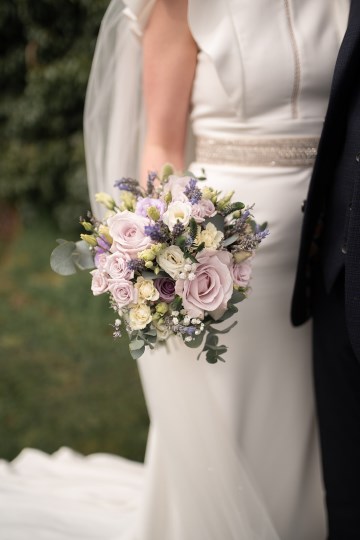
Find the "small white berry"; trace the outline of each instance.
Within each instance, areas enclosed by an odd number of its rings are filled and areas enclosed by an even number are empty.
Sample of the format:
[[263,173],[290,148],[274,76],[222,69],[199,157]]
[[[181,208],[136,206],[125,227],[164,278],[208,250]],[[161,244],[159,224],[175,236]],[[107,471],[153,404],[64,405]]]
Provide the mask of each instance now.
[[185,341],[188,342],[192,341],[192,337],[191,336],[187,336],[186,338],[185,336]]

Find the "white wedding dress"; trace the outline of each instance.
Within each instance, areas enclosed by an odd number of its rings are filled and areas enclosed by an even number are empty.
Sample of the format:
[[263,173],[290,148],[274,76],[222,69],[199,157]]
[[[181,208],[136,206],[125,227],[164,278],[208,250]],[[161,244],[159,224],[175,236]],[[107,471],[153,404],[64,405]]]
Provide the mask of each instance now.
[[[176,340],[140,359],[139,365],[151,421],[145,468],[114,456],[102,455],[82,457],[64,448],[52,457],[32,449],[25,450],[13,463],[0,462],[0,538],[7,540],[43,539],[160,540],[320,540],[326,536],[312,384],[310,325],[292,329],[289,313],[302,216],[301,209],[311,174],[311,149],[320,135],[329,93],[333,68],[347,20],[349,0],[189,0],[189,25],[200,50],[192,98],[191,125],[199,150],[190,167],[194,174],[205,168],[208,183],[225,192],[235,189],[235,198],[254,205],[258,222],[268,221],[271,233],[260,248],[253,264],[252,295],[239,306],[238,325],[222,339],[228,346],[225,363],[211,365]],[[124,107],[124,86],[116,54],[120,49],[103,46],[112,31],[117,42],[133,50],[120,61],[127,67],[129,89],[138,76],[136,60],[141,46],[141,33],[154,1],[128,0],[126,14],[121,14],[121,2],[113,0],[102,28],[103,57],[98,49],[88,95],[86,143],[91,190],[108,191],[118,175],[135,175],[134,162],[139,140],[124,134],[124,122],[139,103]],[[115,90],[102,88],[110,73],[114,76]],[[126,34],[117,35],[117,23],[131,29]],[[194,138],[190,138],[189,149],[194,148]]]

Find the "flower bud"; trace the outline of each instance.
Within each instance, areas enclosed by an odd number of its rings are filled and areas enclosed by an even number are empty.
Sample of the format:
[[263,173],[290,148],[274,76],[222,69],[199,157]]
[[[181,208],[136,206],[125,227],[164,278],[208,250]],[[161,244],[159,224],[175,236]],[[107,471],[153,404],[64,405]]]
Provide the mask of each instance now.
[[159,302],[156,306],[156,312],[162,315],[164,315],[168,310],[168,304],[164,302]]
[[174,174],[174,170],[173,166],[169,163],[165,163],[167,164],[164,164],[162,168],[161,167],[160,176],[161,180],[163,181],[167,180],[170,175]]
[[151,269],[153,268],[153,262],[151,261],[147,261],[146,263],[145,261],[145,266],[146,268]]
[[80,236],[82,240],[89,244],[89,246],[95,247],[97,244],[97,240],[95,236],[93,235],[81,234]]
[[107,242],[111,245],[113,242],[113,240],[109,232],[109,227],[108,227],[104,225],[100,225],[99,228],[99,234],[103,236]]
[[116,204],[113,198],[108,194],[104,192],[100,192],[95,195],[95,200],[110,210],[113,210],[116,205]]
[[80,223],[85,230],[89,232],[92,232],[93,230],[93,225],[89,222],[85,221],[81,221]]
[[158,209],[154,206],[150,206],[147,210],[147,213],[148,217],[154,221],[157,221],[160,217],[160,213]]

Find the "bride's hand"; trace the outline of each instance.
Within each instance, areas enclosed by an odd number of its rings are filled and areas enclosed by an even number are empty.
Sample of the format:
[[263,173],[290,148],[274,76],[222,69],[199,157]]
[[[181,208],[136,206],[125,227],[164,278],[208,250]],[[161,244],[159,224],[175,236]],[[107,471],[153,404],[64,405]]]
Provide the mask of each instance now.
[[143,87],[147,126],[142,160],[141,175],[141,183],[145,186],[148,170],[159,170],[165,162],[170,162],[179,171],[184,170],[184,147],[190,104],[191,91],[195,72],[197,56],[197,46],[189,30],[187,19],[187,0],[157,0],[150,18],[144,32],[143,43],[143,58],[144,64]]

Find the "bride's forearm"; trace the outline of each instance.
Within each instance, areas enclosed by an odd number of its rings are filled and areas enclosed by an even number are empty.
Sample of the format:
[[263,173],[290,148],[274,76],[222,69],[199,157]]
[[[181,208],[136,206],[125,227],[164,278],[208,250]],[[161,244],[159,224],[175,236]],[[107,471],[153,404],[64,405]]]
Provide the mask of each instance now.
[[143,87],[147,130],[141,168],[141,182],[145,184],[148,170],[158,170],[164,162],[171,162],[177,170],[182,170],[184,166],[184,151],[192,85],[197,61],[197,46],[193,39],[188,26],[187,17],[187,0],[157,0],[143,37],[143,58],[144,66]]

